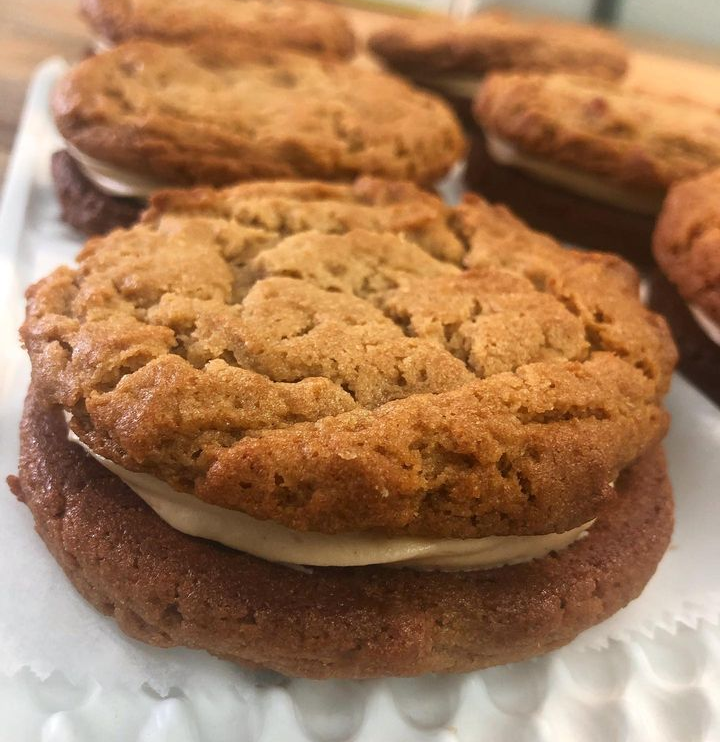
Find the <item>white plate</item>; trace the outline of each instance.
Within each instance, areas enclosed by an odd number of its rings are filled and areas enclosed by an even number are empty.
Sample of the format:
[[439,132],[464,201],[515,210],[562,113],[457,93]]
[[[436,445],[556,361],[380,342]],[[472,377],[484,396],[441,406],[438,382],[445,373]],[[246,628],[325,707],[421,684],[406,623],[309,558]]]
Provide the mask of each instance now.
[[[321,740],[489,740],[493,742],[529,740],[631,740],[660,742],[720,739],[720,630],[705,618],[717,619],[720,593],[703,592],[707,576],[717,569],[716,555],[702,534],[720,525],[720,458],[720,412],[682,380],[676,381],[668,403],[676,419],[668,443],[671,472],[678,497],[678,524],[672,549],[643,597],[623,613],[615,633],[626,638],[601,651],[580,651],[577,643],[534,661],[463,675],[361,682],[290,681],[265,673],[250,673],[208,658],[214,669],[163,696],[140,683],[128,687],[123,678],[69,682],[61,672],[53,672],[51,642],[43,655],[32,658],[33,667],[47,678],[42,681],[26,668],[12,676],[0,676],[0,742],[170,741]],[[71,262],[82,240],[60,222],[48,174],[48,156],[58,143],[49,119],[47,102],[51,86],[65,65],[59,60],[49,60],[38,70],[31,88],[7,178],[0,216],[0,299],[4,299],[0,327],[0,404],[0,472],[14,472],[17,459],[17,425],[29,371],[27,360],[16,339],[22,317],[24,287],[60,263]],[[98,617],[76,596],[33,532],[30,515],[4,491],[0,500],[0,543],[9,543],[9,529],[23,537],[23,554],[4,552],[3,563],[18,567],[2,586],[5,592],[33,589],[33,570],[51,569],[55,591],[48,591],[45,621],[52,643],[82,647],[81,640],[52,634],[62,601],[75,601],[74,608],[102,630],[93,638],[98,656],[111,644],[122,661],[181,663],[190,656],[205,657],[185,650],[153,650],[123,637],[111,621]],[[681,607],[684,617],[697,628],[676,623],[679,606],[668,600],[666,613],[657,613],[655,623],[661,627],[653,637],[627,631],[628,624],[642,630],[649,601],[662,599],[656,594],[662,579],[698,599]],[[0,614],[0,669],[16,666],[18,649],[11,641],[20,628],[5,625]],[[692,569],[680,570],[677,554],[691,550],[696,561]],[[80,664],[92,669],[94,657],[90,653],[80,656]],[[598,637],[608,636],[608,625],[599,629]]]

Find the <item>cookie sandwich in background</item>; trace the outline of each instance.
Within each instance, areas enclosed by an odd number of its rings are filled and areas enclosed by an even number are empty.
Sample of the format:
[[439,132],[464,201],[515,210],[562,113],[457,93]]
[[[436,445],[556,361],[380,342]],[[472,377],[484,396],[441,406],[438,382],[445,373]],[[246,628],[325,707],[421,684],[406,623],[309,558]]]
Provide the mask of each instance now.
[[157,194],[137,226],[88,241],[75,268],[61,267],[30,288],[23,338],[34,368],[22,423],[19,473],[10,486],[33,513],[38,532],[81,594],[132,636],[158,646],[188,646],[240,663],[307,677],[367,677],[465,671],[532,657],[560,646],[624,606],[642,591],[667,547],[672,529],[672,497],[661,446],[669,418],[662,405],[676,357],[665,322],[639,303],[637,273],[616,256],[568,250],[474,195],[452,208],[409,183],[364,178],[353,183],[262,182]]
[[697,175],[720,165],[720,111],[684,98],[664,96],[618,83],[564,74],[496,73],[484,82],[474,104],[475,115],[484,135],[474,140],[468,166],[468,185],[493,201],[506,203],[534,227],[551,233],[558,239],[586,247],[616,251],[640,263],[650,263],[652,230],[667,190],[674,182]]
[[82,61],[63,78],[54,93],[53,113],[67,148],[53,157],[53,176],[65,220],[87,234],[104,233],[117,226],[130,225],[141,211],[148,195],[159,188],[195,185],[219,185],[256,178],[317,178],[348,181],[361,174],[400,178],[428,185],[443,177],[464,152],[465,144],[458,120],[444,102],[388,74],[290,52],[217,44],[184,48],[145,41],[131,41]]
[[98,51],[105,51],[127,40],[142,39],[181,45],[219,43],[231,49],[233,44],[239,44],[242,59],[242,46],[250,44],[262,48],[283,48],[341,58],[351,57],[355,50],[354,34],[342,11],[326,3],[312,0],[80,0],[81,13],[95,35],[95,46]]
[[650,306],[667,317],[680,352],[680,370],[720,406],[720,168],[697,177],[678,183],[671,188],[662,208],[654,234],[653,251],[659,269],[653,276],[650,283]]
[[598,27],[548,19],[530,19],[504,11],[492,10],[480,12],[465,19],[437,16],[395,19],[371,35],[367,45],[388,67],[420,84],[444,95],[469,116],[469,105],[485,75],[493,71],[508,70],[543,72],[564,71],[607,79],[616,79],[623,75],[627,66],[627,52],[622,43],[615,35]]

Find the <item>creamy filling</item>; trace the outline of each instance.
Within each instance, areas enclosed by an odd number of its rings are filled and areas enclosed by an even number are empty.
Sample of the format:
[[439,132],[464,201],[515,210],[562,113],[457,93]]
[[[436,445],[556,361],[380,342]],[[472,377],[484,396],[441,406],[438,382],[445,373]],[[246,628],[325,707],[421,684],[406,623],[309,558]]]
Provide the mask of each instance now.
[[426,74],[413,75],[413,79],[419,84],[459,98],[473,99],[483,79],[484,75],[459,74],[448,73],[444,74],[424,75]]
[[661,207],[664,195],[662,191],[642,191],[632,187],[619,185],[605,178],[546,160],[520,151],[512,143],[486,132],[486,147],[490,158],[501,165],[516,168],[543,182],[559,186],[567,190],[625,210],[641,214],[654,215],[658,213]]
[[168,524],[181,532],[211,540],[269,561],[292,565],[349,567],[375,564],[412,567],[417,569],[458,570],[484,569],[533,560],[563,549],[586,534],[593,520],[564,533],[526,536],[497,536],[469,539],[442,539],[411,537],[395,537],[358,533],[329,534],[296,531],[268,520],[259,520],[241,512],[212,505],[186,493],[178,492],[154,476],[130,471],[95,453],[81,442],[73,432],[69,430],[68,439],[80,445],[93,457],[122,480]]
[[83,153],[66,140],[66,147],[68,152],[77,163],[86,177],[104,193],[111,196],[144,199],[148,198],[153,191],[176,187],[171,183],[127,170],[89,156]]
[[694,304],[689,304],[688,306],[696,321],[711,340],[716,344],[720,346],[720,325],[713,320],[702,308]]

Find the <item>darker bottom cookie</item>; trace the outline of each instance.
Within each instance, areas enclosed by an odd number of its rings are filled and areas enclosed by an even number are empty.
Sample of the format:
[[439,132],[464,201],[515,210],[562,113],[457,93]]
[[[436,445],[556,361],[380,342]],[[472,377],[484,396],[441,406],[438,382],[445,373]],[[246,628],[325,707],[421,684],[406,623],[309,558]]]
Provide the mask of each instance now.
[[499,165],[488,155],[483,135],[477,132],[471,142],[466,173],[466,187],[479,193],[493,203],[504,203],[517,215],[535,229],[549,233],[559,240],[590,249],[618,253],[635,264],[643,266],[652,264],[651,244],[655,218],[651,216],[637,214],[613,207],[533,179],[516,168]]
[[51,161],[51,170],[56,192],[61,208],[62,220],[88,236],[105,234],[116,228],[130,226],[135,223],[145,207],[144,202],[138,199],[115,197],[104,193],[88,179],[67,151],[63,150],[53,153]]
[[617,496],[597,519],[588,536],[561,552],[533,562],[483,571],[439,573],[377,567],[292,569],[177,532],[162,521],[122,482],[67,439],[67,428],[60,410],[46,405],[31,389],[22,422],[19,478],[9,478],[13,491],[32,511],[38,532],[76,587],[99,611],[113,616],[128,635],[158,646],[182,645],[201,649],[245,665],[266,667],[294,676],[355,678],[471,670],[529,658],[566,644],[581,631],[605,619],[638,595],[654,572],[669,543],[673,524],[672,496],[661,449],[653,450],[620,475],[616,484]]
[[720,347],[709,337],[695,319],[684,300],[673,285],[659,270],[655,269],[648,280],[649,295],[648,304],[652,310],[666,317],[679,352],[679,369],[689,380],[703,391],[716,405],[720,406]]

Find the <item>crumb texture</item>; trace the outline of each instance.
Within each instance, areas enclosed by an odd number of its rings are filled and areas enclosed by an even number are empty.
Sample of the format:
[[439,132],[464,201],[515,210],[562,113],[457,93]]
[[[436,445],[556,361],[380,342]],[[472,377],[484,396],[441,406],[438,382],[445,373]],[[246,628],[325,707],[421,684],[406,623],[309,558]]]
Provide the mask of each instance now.
[[639,594],[668,546],[672,530],[672,498],[662,451],[654,448],[618,477],[616,499],[601,511],[588,536],[559,553],[532,562],[485,571],[441,573],[374,567],[347,569],[319,568],[301,572],[177,532],[157,517],[133,492],[66,438],[63,416],[31,389],[22,426],[19,479],[12,478],[13,491],[32,510],[38,532],[79,591],[101,611],[113,617],[127,634],[153,645],[194,647],[246,665],[268,667],[286,674],[318,678],[417,675],[430,672],[463,672],[532,657],[567,643],[581,631],[607,618]]
[[606,484],[664,434],[668,418],[660,406],[674,363],[674,349],[664,322],[639,304],[635,271],[617,257],[565,250],[549,238],[531,231],[507,211],[471,196],[454,209],[410,184],[364,179],[352,185],[265,183],[157,195],[139,226],[89,241],[78,257],[78,269],[61,268],[29,289],[23,337],[32,358],[34,380],[50,401],[72,412],[72,428],[93,450],[128,468],[151,473],[207,501],[301,529],[334,532],[361,530],[460,537],[564,531],[591,519],[612,491]]
[[714,322],[720,324],[720,168],[694,179],[679,183],[670,190],[657,223],[654,237],[653,250],[658,264],[665,274],[677,287],[683,298],[705,311]]
[[697,175],[720,164],[720,111],[686,99],[664,97],[617,83],[558,73],[549,75],[498,73],[489,76],[483,84],[474,105],[475,116],[486,132],[501,137],[524,151],[604,177],[619,184],[641,188],[651,193],[661,194],[674,181]]
[[239,43],[252,43],[261,47],[283,47],[347,58],[353,53],[355,46],[353,33],[342,13],[327,4],[310,0],[174,0],[81,0],[81,12],[96,33],[107,40],[117,44],[135,37],[188,44],[196,41],[207,42],[228,48],[228,53],[232,55],[232,45]]
[[340,62],[247,45],[233,45],[231,54],[209,42],[185,48],[132,40],[108,52],[88,58],[68,72],[55,91],[52,107],[60,133],[81,152],[110,164],[179,185],[219,185],[256,178],[318,178],[347,181],[361,174],[407,179],[428,185],[444,175],[464,151],[464,138],[454,114],[440,99],[415,89],[391,75]]
[[621,78],[627,66],[627,52],[618,38],[610,33],[585,25],[547,21],[531,21],[518,18],[506,12],[491,11],[479,13],[461,22],[441,17],[393,20],[369,38],[369,47],[392,67],[412,75],[445,74],[483,74],[490,71],[507,69],[543,72],[568,71],[608,79]]

